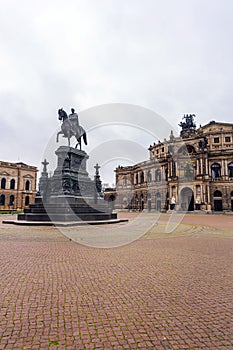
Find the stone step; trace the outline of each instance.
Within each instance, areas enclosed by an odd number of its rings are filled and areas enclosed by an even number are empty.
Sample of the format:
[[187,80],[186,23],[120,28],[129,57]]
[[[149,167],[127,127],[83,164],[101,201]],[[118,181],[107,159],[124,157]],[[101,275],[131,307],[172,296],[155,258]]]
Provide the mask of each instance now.
[[49,215],[45,213],[40,213],[36,214],[30,213],[28,214],[22,214],[18,215],[18,220],[35,221],[45,221],[60,222],[58,221],[66,222],[70,222],[75,221],[73,222],[84,221],[89,221],[108,220],[115,219],[117,218],[117,214],[113,213],[82,213],[77,215],[73,214],[51,214]]

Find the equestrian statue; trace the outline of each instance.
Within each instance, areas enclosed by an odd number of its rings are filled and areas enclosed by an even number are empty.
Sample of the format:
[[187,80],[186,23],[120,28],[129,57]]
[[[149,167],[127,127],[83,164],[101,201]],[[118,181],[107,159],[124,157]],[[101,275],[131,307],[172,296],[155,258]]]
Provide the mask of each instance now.
[[87,145],[87,136],[85,131],[82,126],[79,125],[79,120],[77,112],[76,114],[74,108],[71,108],[71,114],[68,116],[66,112],[62,108],[58,110],[58,119],[62,122],[61,127],[61,131],[58,132],[56,141],[58,142],[59,140],[59,135],[62,134],[64,138],[68,138],[68,144],[70,147],[70,140],[72,136],[76,136],[75,137],[77,141],[75,148],[79,145],[81,151],[81,139],[83,138],[85,145]]

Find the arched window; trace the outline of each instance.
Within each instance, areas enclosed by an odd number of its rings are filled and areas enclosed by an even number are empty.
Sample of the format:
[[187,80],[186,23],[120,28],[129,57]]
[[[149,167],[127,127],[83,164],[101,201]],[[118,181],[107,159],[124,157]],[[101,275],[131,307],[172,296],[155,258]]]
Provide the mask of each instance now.
[[136,174],[136,184],[138,184],[138,174]]
[[147,175],[147,179],[149,183],[152,181],[152,177],[151,172],[152,171],[148,170]]
[[139,182],[144,183],[144,172],[142,170],[141,174],[141,178],[140,176],[141,180],[141,181]]
[[231,162],[228,166],[228,175],[229,177],[233,177],[233,162]]
[[108,201],[111,202],[115,201],[116,198],[115,195],[111,194],[108,198]]
[[29,196],[26,196],[25,199],[25,206],[28,206],[30,201],[29,198]]
[[6,179],[4,178],[2,178],[1,183],[1,189],[5,189],[6,187]]
[[211,166],[212,178],[217,178],[221,177],[221,166],[217,163],[215,163]]
[[161,170],[159,169],[157,169],[155,174],[156,182],[160,182],[161,180]]
[[187,145],[187,150],[189,154],[195,154],[196,152],[194,146],[190,145]]
[[29,190],[30,188],[30,182],[28,179],[25,184],[25,190]]
[[214,193],[214,197],[222,197],[222,192],[218,190],[217,189]]
[[168,181],[168,168],[165,168],[165,180]]
[[11,179],[10,184],[10,189],[15,189],[15,180],[13,179]]
[[14,195],[11,195],[10,198],[9,205],[12,206],[14,205]]
[[176,177],[176,164],[174,160],[172,158],[172,177]]
[[5,195],[2,194],[0,197],[0,205],[3,206],[5,205]]

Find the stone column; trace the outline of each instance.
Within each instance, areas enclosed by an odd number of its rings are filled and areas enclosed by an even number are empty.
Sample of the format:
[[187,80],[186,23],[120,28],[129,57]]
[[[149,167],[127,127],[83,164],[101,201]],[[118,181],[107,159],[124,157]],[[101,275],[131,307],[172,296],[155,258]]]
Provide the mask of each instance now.
[[165,177],[164,165],[162,165],[161,168],[161,181],[164,181]]
[[171,159],[169,159],[168,162],[168,177],[171,177]]
[[176,164],[175,160],[172,160],[172,175],[174,178],[177,174],[176,168]]
[[202,195],[202,200],[206,205],[207,203],[207,199],[206,190],[206,186],[204,185],[203,184],[201,189]]
[[210,193],[210,189],[208,184],[207,186],[207,210],[211,210]]
[[209,166],[208,162],[209,164],[207,156],[205,160],[206,164],[206,174],[209,175],[210,174],[209,171]]
[[196,166],[196,175],[199,175],[200,171],[199,164],[199,159],[197,159]]
[[201,154],[200,163],[200,174],[203,174],[203,159]]
[[227,159],[225,159],[225,175],[228,176],[228,166]]
[[224,176],[225,174],[225,163],[223,159],[221,161],[221,176]]
[[178,184],[176,187],[176,201],[177,205],[178,205],[180,201],[179,202],[178,193]]
[[228,187],[225,187],[225,189],[223,197],[223,210],[228,210],[230,206],[229,207],[229,203],[231,200],[230,192]]
[[208,170],[209,168],[209,173],[210,177],[212,177],[211,166],[210,161],[209,163],[209,167]]
[[203,189],[203,184],[200,184],[200,199],[201,203],[204,202]]

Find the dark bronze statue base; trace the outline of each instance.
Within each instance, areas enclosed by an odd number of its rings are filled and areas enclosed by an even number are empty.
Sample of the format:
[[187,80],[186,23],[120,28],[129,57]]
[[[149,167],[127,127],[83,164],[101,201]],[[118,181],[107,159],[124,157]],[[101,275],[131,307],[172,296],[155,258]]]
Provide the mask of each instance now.
[[18,214],[18,220],[42,222],[69,222],[109,220],[117,219],[117,214],[112,213],[112,209],[99,193],[96,188],[95,182],[89,178],[86,168],[86,162],[89,156],[83,151],[67,146],[61,146],[56,150],[57,160],[57,166],[52,177],[48,178],[47,170],[43,171],[40,179],[39,192],[35,200],[35,204],[24,210],[24,214]]

